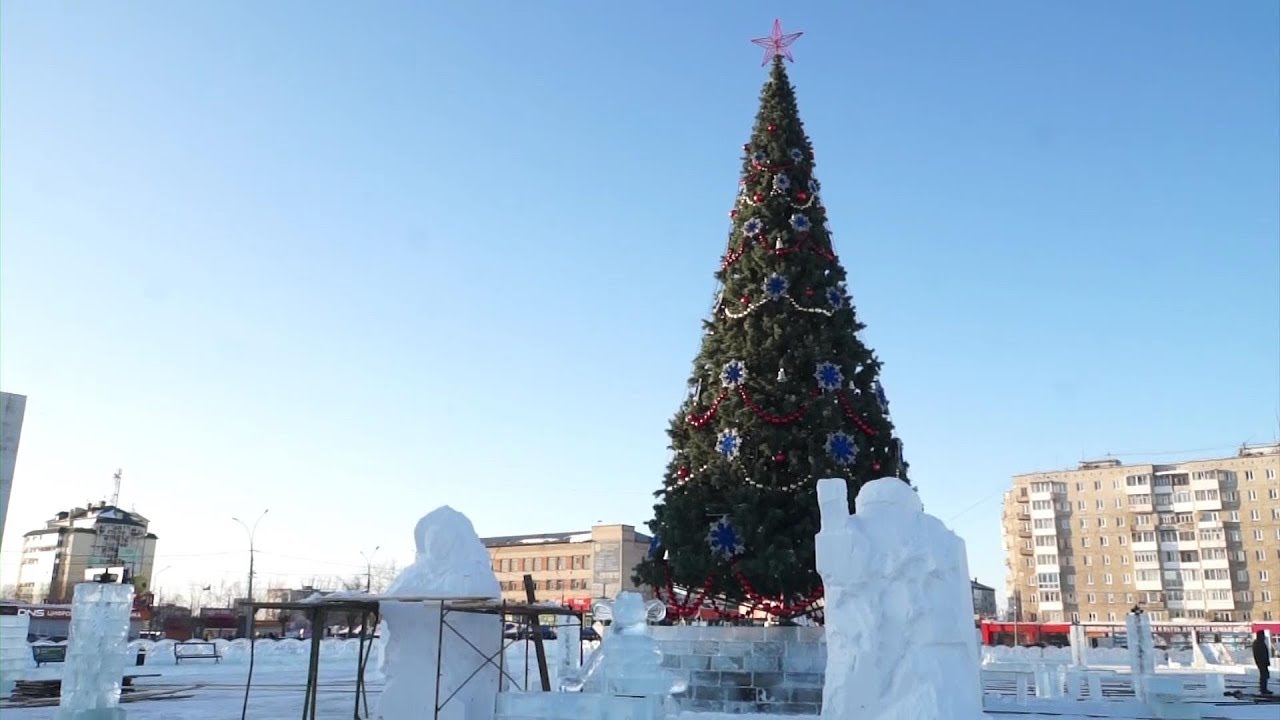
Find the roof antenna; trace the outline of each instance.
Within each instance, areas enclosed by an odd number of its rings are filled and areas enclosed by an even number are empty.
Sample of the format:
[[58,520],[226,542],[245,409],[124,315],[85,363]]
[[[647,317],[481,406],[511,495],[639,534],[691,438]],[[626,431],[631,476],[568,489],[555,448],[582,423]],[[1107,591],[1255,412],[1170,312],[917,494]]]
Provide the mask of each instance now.
[[111,498],[110,505],[114,507],[118,504],[122,478],[122,469],[118,469],[114,474],[114,490]]

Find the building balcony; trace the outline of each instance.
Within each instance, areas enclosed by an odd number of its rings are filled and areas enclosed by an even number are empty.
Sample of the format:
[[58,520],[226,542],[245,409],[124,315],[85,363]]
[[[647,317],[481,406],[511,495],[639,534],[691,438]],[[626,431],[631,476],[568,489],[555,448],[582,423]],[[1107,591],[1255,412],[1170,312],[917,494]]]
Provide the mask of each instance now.
[[1030,548],[1019,548],[1019,554],[1025,556],[1030,556],[1034,555],[1034,550]]
[[1017,532],[1017,537],[1025,539],[1030,539],[1033,535],[1031,530],[1027,529],[1019,529]]

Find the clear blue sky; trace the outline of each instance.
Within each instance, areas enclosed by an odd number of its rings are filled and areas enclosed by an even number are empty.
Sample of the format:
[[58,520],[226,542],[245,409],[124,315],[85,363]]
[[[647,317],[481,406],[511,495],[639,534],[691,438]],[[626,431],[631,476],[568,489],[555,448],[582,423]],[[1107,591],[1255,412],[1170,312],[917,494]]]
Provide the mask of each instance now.
[[482,535],[577,529],[598,521],[644,524],[667,457],[665,427],[682,396],[711,298],[740,160],[765,74],[750,38],[767,33],[775,13],[804,35],[791,74],[816,151],[832,227],[925,504],[968,539],[973,574],[1002,587],[998,497],[1014,473],[1071,466],[1083,456],[1193,450],[1229,454],[1237,443],[1276,437],[1280,402],[1280,6],[1269,0],[1205,1],[738,3],[339,3],[333,2],[87,3],[11,0],[3,4],[0,202],[0,382],[30,397],[3,557],[8,583],[22,534],[62,507],[107,495],[115,467],[126,469],[122,503],[150,516],[161,539],[160,586],[180,591],[197,578],[241,577],[243,532],[228,517],[272,508],[258,535],[268,578],[354,571],[372,546],[408,560],[414,520],[444,502],[468,513]]

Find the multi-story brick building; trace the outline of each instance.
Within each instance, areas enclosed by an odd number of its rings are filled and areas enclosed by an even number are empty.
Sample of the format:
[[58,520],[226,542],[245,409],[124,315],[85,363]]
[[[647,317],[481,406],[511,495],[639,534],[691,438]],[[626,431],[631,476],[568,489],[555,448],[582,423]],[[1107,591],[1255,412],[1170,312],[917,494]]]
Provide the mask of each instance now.
[[1174,463],[1125,465],[1114,459],[1084,462],[1076,469],[1014,476],[1012,489],[1005,494],[1003,513],[1009,606],[1018,620],[1032,622],[1123,622],[1127,610],[1139,605],[1160,622],[1246,621],[1267,622],[1280,620],[1280,444],[1242,447],[1236,456]]
[[536,599],[541,602],[558,601],[580,610],[587,610],[593,598],[612,598],[621,590],[638,590],[631,581],[631,572],[647,552],[650,538],[628,525],[596,525],[588,531],[483,538],[483,542],[492,557],[494,570],[501,585],[503,599],[523,603],[527,597],[521,580],[526,573],[533,576]]

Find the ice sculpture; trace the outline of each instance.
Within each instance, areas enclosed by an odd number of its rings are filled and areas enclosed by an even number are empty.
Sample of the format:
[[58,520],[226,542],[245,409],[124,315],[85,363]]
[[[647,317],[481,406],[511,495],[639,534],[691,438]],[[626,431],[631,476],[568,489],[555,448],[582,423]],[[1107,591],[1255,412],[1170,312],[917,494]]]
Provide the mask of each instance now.
[[661,620],[665,615],[665,605],[659,600],[644,601],[639,593],[625,591],[618,594],[612,603],[603,600],[593,603],[592,614],[599,620],[613,619],[611,631],[578,673],[561,681],[562,691],[625,696],[666,696],[684,691],[686,684],[662,668],[662,653],[648,629],[648,622]]
[[557,674],[561,679],[576,674],[581,664],[582,642],[581,637],[581,629],[579,624],[573,621],[561,625],[556,629],[558,647],[560,659],[557,668]]
[[[485,665],[486,657],[496,657],[502,645],[500,616],[450,612],[442,635],[440,602],[406,602],[390,600],[379,603],[387,637],[383,670],[387,681],[379,703],[383,720],[416,720],[423,717],[435,717],[438,677],[441,708],[438,718],[449,720],[492,720],[499,678],[497,666]],[[415,527],[416,560],[399,575],[387,591],[389,596],[447,598],[499,598],[500,590],[490,559],[468,518],[445,505],[424,516]],[[443,648],[438,647],[443,636]]]
[[25,671],[34,665],[31,648],[27,641],[30,620],[30,616],[25,613],[19,614],[16,606],[8,605],[2,609],[6,612],[0,613],[0,697],[8,697]]
[[125,712],[118,706],[126,660],[130,616],[133,600],[133,585],[110,583],[83,583],[75,586],[68,646],[62,680],[59,710],[55,716],[57,720],[115,720],[125,718]]
[[1150,616],[1140,609],[1136,608],[1126,615],[1127,653],[1135,696],[1139,700],[1146,700],[1147,679],[1155,673],[1155,654],[1153,636],[1151,631]]
[[857,513],[849,515],[845,479],[823,479],[816,485],[822,526],[815,539],[816,564],[825,586],[825,629],[827,652],[822,718],[871,720],[974,720],[982,717],[980,669],[973,623],[972,597],[964,542],[934,516],[927,515],[912,488],[898,478],[884,478],[865,484],[857,496]]

